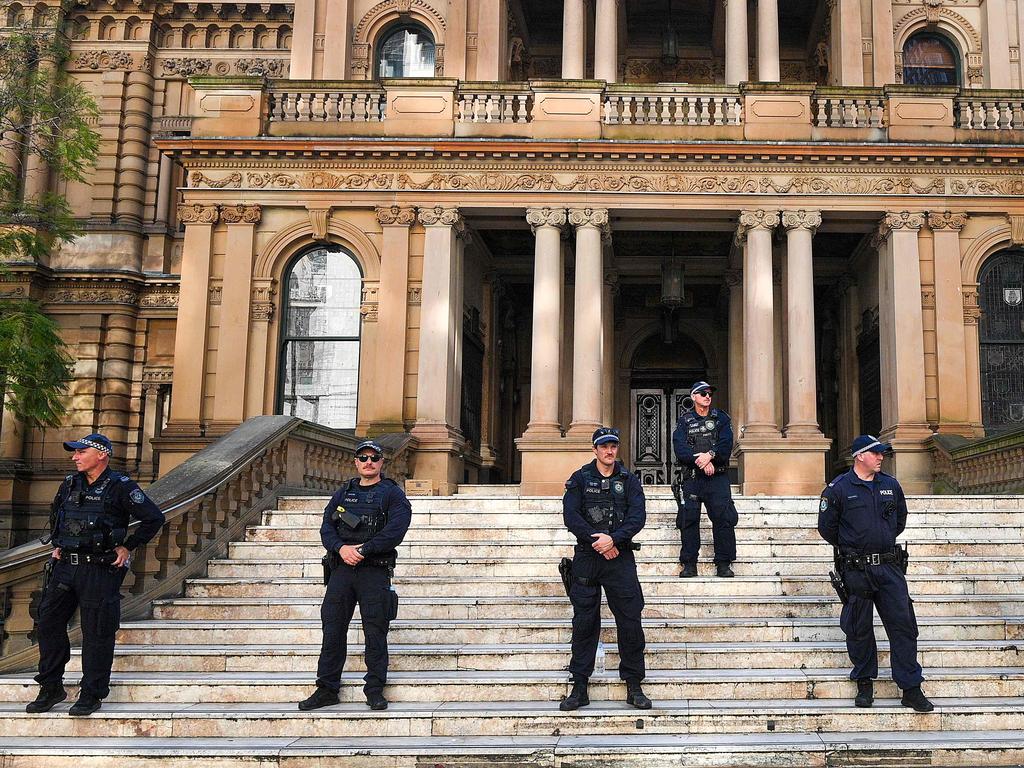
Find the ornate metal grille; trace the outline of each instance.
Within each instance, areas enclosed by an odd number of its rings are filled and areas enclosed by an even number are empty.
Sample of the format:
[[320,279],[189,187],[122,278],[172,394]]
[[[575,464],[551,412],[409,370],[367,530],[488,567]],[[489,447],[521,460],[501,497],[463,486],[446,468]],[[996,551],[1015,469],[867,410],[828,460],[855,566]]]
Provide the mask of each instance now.
[[979,299],[981,314],[979,329],[983,420],[986,431],[997,431],[1024,426],[1024,251],[1015,249],[994,255],[985,265],[980,276]]
[[659,390],[633,390],[633,434],[632,441],[634,458],[633,467],[644,485],[667,483],[666,461],[667,455],[665,442],[666,424],[666,405],[663,392]]

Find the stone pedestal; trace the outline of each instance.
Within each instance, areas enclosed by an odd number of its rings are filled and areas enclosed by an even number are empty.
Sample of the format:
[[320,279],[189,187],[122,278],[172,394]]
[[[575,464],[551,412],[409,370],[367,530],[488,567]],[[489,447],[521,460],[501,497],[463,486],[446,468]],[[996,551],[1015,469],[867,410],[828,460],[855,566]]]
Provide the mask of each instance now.
[[774,439],[744,438],[736,450],[735,455],[740,463],[740,487],[743,495],[818,495],[825,484],[825,453],[831,444],[828,439],[801,436],[780,440]]
[[521,457],[522,468],[521,495],[562,495],[566,481],[572,473],[594,458],[593,449],[590,439],[562,438],[558,437],[530,439],[524,436],[516,441]]

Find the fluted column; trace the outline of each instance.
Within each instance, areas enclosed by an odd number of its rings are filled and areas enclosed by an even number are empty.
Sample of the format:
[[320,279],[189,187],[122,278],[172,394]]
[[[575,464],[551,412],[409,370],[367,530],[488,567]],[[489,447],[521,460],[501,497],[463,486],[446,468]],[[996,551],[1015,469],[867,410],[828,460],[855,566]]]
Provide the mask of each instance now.
[[172,215],[171,202],[174,191],[173,186],[173,179],[174,167],[172,157],[168,154],[161,154],[159,162],[157,195],[155,215],[155,221],[168,226],[172,223]]
[[598,80],[604,80],[609,83],[617,82],[618,58],[618,34],[617,7],[619,0],[596,0],[594,64],[594,78]]
[[777,0],[758,0],[757,7],[757,58],[758,80],[762,82],[778,82],[780,78],[780,65],[778,11]]
[[588,436],[600,423],[602,412],[602,340],[603,330],[601,314],[603,282],[602,231],[608,226],[609,218],[607,209],[575,208],[569,210],[569,221],[576,229],[573,370],[573,416],[570,432],[577,437]]
[[734,422],[734,430],[738,433],[741,426],[745,423],[746,413],[744,405],[745,393],[743,326],[743,289],[742,270],[730,269],[725,273],[725,280],[729,293],[729,317],[728,321],[729,347],[728,363],[729,399],[728,410]]
[[772,231],[780,223],[778,211],[755,210],[742,212],[739,219],[739,236],[744,239],[744,351],[746,417],[745,436],[777,436],[779,432],[775,417],[775,393],[774,376],[775,356],[773,332],[774,326],[774,298],[772,260]]
[[530,419],[525,435],[532,436],[542,433],[548,436],[560,434],[561,429],[558,416],[562,330],[561,322],[564,269],[560,239],[562,230],[568,218],[564,208],[529,208],[527,212],[527,219],[535,235],[535,256],[532,333],[532,351],[530,385]]
[[981,314],[979,301],[978,284],[963,284],[963,322],[967,370],[965,399],[967,406],[968,420],[972,427],[973,436],[984,436],[980,372],[979,322]]
[[788,359],[787,382],[788,421],[785,428],[787,437],[798,434],[820,436],[816,408],[817,399],[816,382],[813,273],[812,264],[812,238],[821,221],[821,213],[817,211],[798,210],[782,212],[782,223],[787,233],[786,270],[787,341]]
[[725,11],[726,36],[725,45],[725,80],[727,85],[734,85],[749,80],[748,67],[748,37],[747,0],[723,0]]
[[606,269],[604,279],[602,302],[602,406],[602,424],[614,424],[615,365],[614,356],[615,296],[617,291],[618,273],[613,269]]
[[580,79],[584,77],[586,19],[585,6],[585,0],[563,0],[562,66],[562,79]]

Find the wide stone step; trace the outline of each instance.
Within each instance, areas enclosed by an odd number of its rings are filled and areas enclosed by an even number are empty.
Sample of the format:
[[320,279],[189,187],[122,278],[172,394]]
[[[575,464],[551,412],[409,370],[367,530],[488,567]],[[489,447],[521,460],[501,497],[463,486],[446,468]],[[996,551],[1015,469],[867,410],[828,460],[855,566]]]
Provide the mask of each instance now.
[[[320,620],[312,619],[286,620],[191,621],[161,620],[130,622],[123,625],[118,636],[120,642],[134,644],[154,643],[158,644],[191,643],[209,644],[261,642],[271,644],[318,643],[322,640]],[[643,624],[649,640],[661,642],[742,642],[756,639],[767,642],[808,641],[838,641],[844,638],[836,618],[804,618],[733,619],[712,617],[708,618],[666,619],[645,618]],[[455,637],[468,644],[543,643],[569,643],[571,635],[571,622],[568,616],[561,619],[487,620],[397,620],[391,623],[389,642],[401,644],[433,644],[450,642]],[[1024,639],[1024,617],[923,617],[918,618],[921,639],[926,640],[1000,640],[1015,641]],[[602,641],[615,641],[615,624],[609,617],[603,622]],[[348,633],[348,642],[363,642],[360,622],[353,622]],[[876,635],[884,636],[876,625]]]
[[[252,643],[241,645],[122,645],[115,650],[114,670],[120,672],[309,672],[316,669],[320,647],[319,643],[280,646]],[[651,642],[646,644],[645,663],[650,670],[717,669],[767,669],[784,667],[840,668],[849,663],[845,642],[733,643],[669,643]],[[564,669],[571,650],[566,644],[489,645],[445,644],[431,645],[389,644],[390,671],[468,671]],[[1020,662],[1020,648],[1005,641],[922,641],[919,645],[919,660],[924,668],[953,668],[968,661],[971,666],[1010,667]],[[597,672],[618,670],[618,646],[611,642],[599,651]],[[365,672],[362,644],[352,644],[346,669]],[[81,651],[75,648],[68,670],[81,671]],[[879,662],[883,667],[889,664],[888,642],[881,641]]]
[[108,768],[110,764],[158,765],[162,768],[223,768],[227,766],[259,766],[263,768],[305,768],[309,766],[342,765],[354,768],[417,768],[427,765],[454,765],[517,768],[549,766],[591,768],[596,765],[635,766],[647,768],[677,768],[699,754],[701,766],[713,768],[760,766],[887,765],[1019,765],[1024,758],[1024,731],[950,732],[940,733],[900,731],[880,734],[848,732],[843,733],[720,735],[631,734],[600,737],[581,735],[494,737],[393,737],[382,747],[380,737],[321,738],[181,739],[145,738],[116,739],[92,738],[56,738],[41,745],[37,740],[12,738],[0,748],[5,768],[66,766],[67,755],[76,754],[75,764],[81,768]]
[[1024,712],[1019,698],[932,698],[938,710],[928,715],[913,714],[899,705],[898,699],[877,697],[871,710],[852,706],[853,683],[846,698],[835,699],[808,699],[788,701],[742,700],[659,700],[651,711],[639,712],[620,701],[596,701],[578,712],[561,712],[554,701],[438,702],[395,702],[386,712],[371,712],[362,702],[341,704],[306,713],[298,712],[294,702],[249,703],[245,702],[187,704],[132,702],[106,702],[100,711],[86,719],[64,716],[70,702],[59,704],[50,715],[25,714],[23,702],[0,702],[0,715],[5,725],[5,739],[21,737],[162,738],[180,737],[234,739],[268,737],[367,737],[388,738],[415,736],[549,736],[555,733],[602,736],[636,734],[640,722],[644,734],[673,734],[812,733],[816,731],[887,732],[912,726],[920,732],[999,730],[1024,730]]
[[[174,606],[190,606],[191,601],[245,606],[245,616],[252,618],[295,618],[298,612],[305,615],[307,605],[320,606],[324,592],[323,585],[308,579],[289,579],[254,581],[228,578],[195,580],[188,585],[186,597],[160,601],[153,607],[157,618],[183,618]],[[729,618],[838,617],[839,603],[834,594],[822,595],[671,597],[645,595],[644,617],[649,618],[696,618],[714,616]],[[409,596],[401,594],[401,615],[409,619],[454,619],[563,618],[571,615],[572,609],[564,594],[547,597],[453,597]],[[974,594],[958,596],[953,600],[944,595],[919,595],[914,598],[917,616],[991,616],[1024,615],[1024,596]],[[295,604],[295,613],[287,608]]]
[[[711,616],[760,617],[835,616],[840,605],[834,594],[786,594],[774,596],[725,596],[679,599],[664,597],[647,597],[644,612],[645,618],[701,618]],[[206,597],[174,598],[154,602],[152,618],[185,620],[288,619],[319,618],[324,587],[319,587],[311,596],[214,598]],[[420,620],[440,619],[559,618],[571,615],[572,611],[567,598],[466,598],[441,601],[431,597],[408,597],[401,593],[401,618]],[[956,596],[919,594],[915,598],[915,609],[918,616],[940,615],[999,616],[1008,614],[1024,615],[1024,594],[1009,596],[996,594]]]
[[[781,668],[750,670],[651,670],[644,681],[644,691],[653,699],[763,699],[848,698],[853,692],[847,669],[803,669]],[[109,701],[160,702],[297,702],[309,694],[315,682],[315,669],[303,673],[283,672],[125,672],[112,674]],[[557,700],[571,688],[566,671],[534,671],[389,672],[388,697],[394,701],[443,701],[484,702],[496,698],[518,701]],[[1017,668],[929,668],[926,691],[935,697],[1018,697],[1024,695],[1024,670]],[[0,701],[30,701],[37,687],[29,674],[0,676]],[[621,701],[625,696],[625,684],[612,672],[590,678],[591,699]],[[342,675],[340,698],[345,702],[364,701],[362,674],[348,671]],[[895,685],[887,680],[878,684],[879,696],[895,697]],[[77,694],[78,675],[70,672],[65,678],[72,694]],[[880,670],[880,676],[888,678],[889,670]]]

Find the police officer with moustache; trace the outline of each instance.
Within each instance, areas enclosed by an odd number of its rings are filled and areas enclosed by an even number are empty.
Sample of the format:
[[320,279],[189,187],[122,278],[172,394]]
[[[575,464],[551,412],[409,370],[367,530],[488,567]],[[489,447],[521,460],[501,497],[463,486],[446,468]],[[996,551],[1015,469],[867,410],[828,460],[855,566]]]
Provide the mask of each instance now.
[[712,526],[716,570],[719,577],[734,577],[731,564],[736,558],[735,528],[739,515],[732,500],[728,473],[728,465],[733,446],[733,434],[730,416],[725,412],[710,405],[715,388],[703,380],[693,384],[690,394],[695,406],[679,418],[673,436],[673,445],[676,456],[683,467],[677,522],[681,537],[680,561],[682,565],[680,577],[697,577],[697,562],[700,546],[700,520],[701,502],[706,507]]
[[[25,708],[28,713],[45,713],[68,696],[63,686],[64,669],[71,655],[67,624],[79,607],[82,633],[82,674],[79,699],[68,711],[73,716],[85,716],[97,711],[108,694],[116,634],[120,621],[120,588],[128,569],[132,550],[149,542],[165,522],[164,514],[127,475],[109,470],[112,446],[109,438],[96,432],[76,441],[63,442],[64,449],[70,452],[77,471],[65,477],[51,504],[51,541],[55,548],[48,566],[49,576],[39,605],[36,629],[40,659],[36,681],[41,685],[38,697]],[[128,528],[132,518],[141,521],[139,527],[129,535]]]
[[359,607],[365,642],[365,695],[368,706],[374,710],[385,710],[389,703],[382,693],[387,679],[388,657],[387,635],[390,623],[397,616],[398,598],[391,586],[391,578],[397,557],[397,550],[411,523],[411,506],[400,485],[382,475],[383,449],[377,442],[366,440],[357,445],[354,462],[357,475],[334,494],[325,509],[320,535],[331,562],[331,570],[321,610],[323,638],[317,673],[316,691],[297,705],[300,710],[307,711],[339,703],[340,680],[347,654],[347,632],[357,603]]
[[572,578],[569,595],[573,610],[570,671],[573,683],[571,693],[560,702],[560,710],[569,711],[589,704],[588,681],[593,672],[601,627],[600,612],[602,587],[616,623],[618,648],[620,657],[619,675],[627,684],[627,702],[638,709],[651,709],[652,703],[640,686],[645,674],[644,652],[645,642],[641,619],[644,600],[637,573],[632,540],[644,526],[646,518],[645,499],[640,482],[618,462],[619,432],[613,428],[601,427],[592,434],[595,459],[575,472],[566,483],[563,499],[563,519],[567,528],[577,539],[572,565]]
[[881,471],[883,455],[891,447],[870,435],[861,435],[854,440],[851,448],[853,467],[832,481],[824,490],[820,500],[818,526],[819,534],[836,549],[836,562],[841,577],[840,590],[845,586],[845,598],[840,621],[853,667],[849,677],[859,685],[855,703],[858,707],[870,707],[873,702],[873,680],[878,674],[877,650],[873,626],[873,608],[877,609],[890,643],[892,678],[903,691],[901,704],[920,712],[930,712],[935,708],[921,691],[922,669],[917,660],[918,627],[905,576],[906,562],[905,550],[896,546],[896,539],[905,529],[908,512],[904,492],[896,479]]

